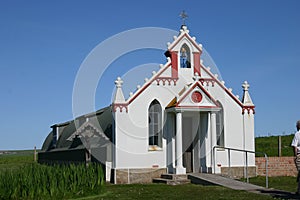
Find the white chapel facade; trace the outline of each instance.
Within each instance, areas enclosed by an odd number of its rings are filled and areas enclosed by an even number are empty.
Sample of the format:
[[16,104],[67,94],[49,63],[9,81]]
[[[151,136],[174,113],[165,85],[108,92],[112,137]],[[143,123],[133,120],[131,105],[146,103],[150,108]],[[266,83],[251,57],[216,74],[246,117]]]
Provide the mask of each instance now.
[[[174,41],[168,45],[168,49],[166,53],[167,61],[157,72],[153,72],[153,76],[148,80],[133,94],[128,99],[124,98],[122,90],[122,82],[120,78],[115,82],[117,88],[113,104],[115,146],[113,154],[113,162],[112,166],[115,170],[138,169],[160,168],[166,169],[167,173],[182,174],[196,172],[221,173],[221,168],[228,167],[227,152],[223,150],[212,151],[215,146],[221,146],[245,150],[254,151],[254,107],[248,91],[249,85],[246,81],[243,85],[244,95],[242,101],[237,97],[225,86],[223,81],[218,80],[218,76],[213,74],[203,63],[201,59],[202,45],[197,43],[194,37],[190,36],[186,26],[182,26],[179,35],[174,37]],[[245,167],[245,153],[232,153],[231,167]],[[254,167],[256,163],[252,154],[248,160],[248,165]]]

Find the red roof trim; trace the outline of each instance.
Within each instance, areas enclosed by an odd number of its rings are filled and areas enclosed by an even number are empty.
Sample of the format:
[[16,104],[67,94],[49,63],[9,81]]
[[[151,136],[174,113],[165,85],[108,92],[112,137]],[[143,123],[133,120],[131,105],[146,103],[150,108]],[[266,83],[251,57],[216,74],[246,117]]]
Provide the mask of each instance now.
[[245,110],[247,110],[249,114],[250,110],[252,110],[254,115],[255,113],[255,106],[244,106],[242,102],[227,89],[219,80],[214,77],[214,75],[201,64],[201,68],[212,77],[221,88],[226,91],[227,94],[242,108],[242,114],[246,113],[245,112]]
[[134,94],[134,96],[130,98],[128,102],[124,103],[117,103],[113,104],[114,112],[118,111],[117,110],[118,107],[122,113],[123,108],[127,109],[126,110],[127,113],[128,111],[128,105],[132,103],[141,93],[155,81],[156,81],[157,78],[165,71],[166,71],[167,68],[171,66],[171,63],[169,63],[165,68],[151,78],[151,81],[150,81],[142,86],[142,87],[138,92]]
[[130,99],[128,103],[129,104],[135,100],[142,92],[154,82],[157,78],[158,77],[172,64],[170,63],[165,67],[166,68],[160,71],[162,72],[157,73],[153,78],[152,76],[152,80],[148,82],[149,83],[143,85],[143,87],[137,92],[139,93],[137,93],[132,97]]
[[176,108],[220,108],[217,106],[176,106]]
[[237,103],[242,107],[243,107],[243,105],[241,101],[235,96],[217,79],[216,79],[214,75],[204,67],[203,66],[202,64],[201,67],[201,68],[213,78],[211,79],[214,79],[217,84],[224,90],[225,90],[228,95]]

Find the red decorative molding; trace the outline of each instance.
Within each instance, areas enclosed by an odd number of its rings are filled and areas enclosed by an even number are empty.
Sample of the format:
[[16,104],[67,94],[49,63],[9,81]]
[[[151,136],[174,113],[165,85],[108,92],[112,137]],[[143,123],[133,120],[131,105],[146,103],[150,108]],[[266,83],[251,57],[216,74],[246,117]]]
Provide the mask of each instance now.
[[213,88],[215,84],[215,80],[211,78],[200,78],[199,80],[201,83],[203,87],[205,82],[208,87],[209,83],[211,83],[211,85]]
[[220,108],[217,106],[176,106],[176,108],[197,108],[201,109],[202,108],[211,109]]
[[243,113],[244,115],[246,110],[249,115],[251,110],[252,110],[252,113],[255,114],[255,106],[243,106],[242,111],[242,115]]
[[160,84],[161,81],[164,86],[166,83],[167,81],[169,86],[170,84],[171,86],[172,81],[175,86],[176,84],[176,83],[178,79],[179,78],[165,77],[159,77],[155,78],[155,79],[157,83],[157,85],[161,85]]
[[243,108],[244,106],[241,101],[228,90],[219,80],[215,78],[213,74],[211,72],[201,65],[201,67],[216,83],[228,94],[239,106]]

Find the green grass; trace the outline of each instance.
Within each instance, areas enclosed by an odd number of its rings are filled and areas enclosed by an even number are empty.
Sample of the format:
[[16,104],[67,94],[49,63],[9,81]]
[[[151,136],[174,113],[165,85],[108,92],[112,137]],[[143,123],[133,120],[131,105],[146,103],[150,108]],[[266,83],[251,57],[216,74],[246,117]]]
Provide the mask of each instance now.
[[[255,151],[260,152],[265,152],[269,157],[274,156],[278,156],[278,140],[279,136],[271,136],[269,137],[261,137],[255,138]],[[281,143],[282,149],[281,147],[282,156],[293,156],[293,148],[291,147],[291,143],[294,136],[293,134],[291,135],[281,136]],[[257,156],[262,156],[264,155],[257,154]]]
[[63,166],[61,165],[51,166],[41,165],[35,162],[34,159],[33,151],[21,151],[0,155],[0,199],[64,199],[100,194],[104,182],[103,180],[104,176],[100,165],[94,164],[90,164],[87,168],[85,164],[77,165],[67,165]]
[[[272,188],[287,191],[292,192],[296,192],[297,190],[297,186],[296,177],[269,177],[269,188]],[[265,177],[260,176],[258,177],[250,178],[249,181],[250,183],[261,186],[265,187]]]
[[34,151],[32,150],[23,150],[21,151],[9,151],[9,154],[1,154],[0,157],[0,172],[4,170],[10,170],[19,169],[19,168],[24,166],[25,165],[34,163]]
[[109,199],[113,200],[116,199],[120,200],[141,199],[145,200],[150,199],[150,200],[161,199],[168,199],[179,200],[186,199],[221,200],[254,200],[265,200],[274,199],[268,196],[251,193],[243,191],[239,191],[228,189],[223,187],[215,186],[204,186],[191,184],[183,185],[179,185],[173,186],[161,184],[134,184],[130,185],[105,185],[104,189],[103,194],[81,198],[84,199],[94,200]]

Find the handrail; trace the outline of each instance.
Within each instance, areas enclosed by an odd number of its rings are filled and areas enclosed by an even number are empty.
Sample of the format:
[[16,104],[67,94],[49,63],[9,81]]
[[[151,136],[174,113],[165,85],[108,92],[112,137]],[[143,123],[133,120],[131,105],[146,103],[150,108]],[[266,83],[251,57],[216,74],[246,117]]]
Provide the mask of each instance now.
[[235,151],[244,152],[246,153],[246,175],[247,183],[249,183],[248,170],[248,153],[261,154],[263,154],[265,158],[266,162],[265,161],[266,177],[266,187],[267,189],[269,185],[268,180],[268,157],[266,153],[262,152],[258,152],[246,150],[239,149],[233,148],[224,147],[220,146],[214,146],[213,149],[213,162],[214,174],[216,170],[216,163],[215,149],[224,149],[228,150],[228,160],[229,174],[231,177],[231,159],[230,152],[231,150]]

